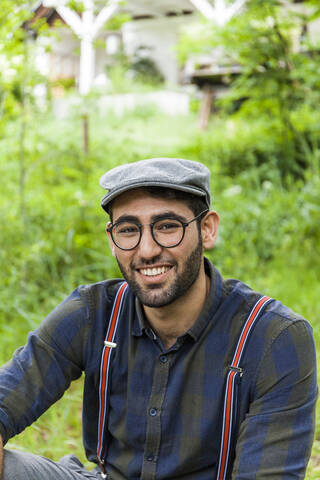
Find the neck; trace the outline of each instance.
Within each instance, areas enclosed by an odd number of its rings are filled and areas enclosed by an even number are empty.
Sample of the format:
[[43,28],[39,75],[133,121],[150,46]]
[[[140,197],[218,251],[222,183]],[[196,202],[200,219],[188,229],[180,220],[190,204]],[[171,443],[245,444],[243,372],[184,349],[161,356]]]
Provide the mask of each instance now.
[[187,293],[170,304],[159,308],[154,308],[143,306],[145,314],[152,328],[160,338],[163,344],[166,349],[170,348],[176,341],[178,337],[182,335],[192,327],[201,312],[210,288],[210,279],[205,273],[203,264],[198,277]]

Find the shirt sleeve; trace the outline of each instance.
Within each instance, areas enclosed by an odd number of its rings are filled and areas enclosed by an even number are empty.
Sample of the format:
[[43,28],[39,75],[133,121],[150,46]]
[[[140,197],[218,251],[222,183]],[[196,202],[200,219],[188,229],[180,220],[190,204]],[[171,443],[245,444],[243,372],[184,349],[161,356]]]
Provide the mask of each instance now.
[[12,360],[0,369],[0,433],[5,444],[12,437],[19,433],[32,423],[50,406],[60,398],[73,380],[81,376],[83,368],[83,353],[88,320],[88,309],[78,289],[50,314],[36,331],[29,333],[26,346],[18,349],[13,356]]
[[235,460],[233,467],[232,480],[270,479],[275,480],[305,479],[305,471],[310,456],[314,433],[314,416],[317,393],[315,351],[311,327],[304,321],[297,320],[284,329],[272,342],[266,351],[259,366],[253,392],[253,396],[248,413],[241,425],[236,445]]

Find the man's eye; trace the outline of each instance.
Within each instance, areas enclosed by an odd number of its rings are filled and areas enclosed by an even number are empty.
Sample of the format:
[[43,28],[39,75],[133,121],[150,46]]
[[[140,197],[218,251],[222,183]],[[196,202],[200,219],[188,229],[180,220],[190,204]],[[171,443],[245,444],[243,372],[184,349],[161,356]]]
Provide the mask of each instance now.
[[116,231],[117,234],[122,235],[127,235],[139,233],[139,229],[134,225],[120,225],[122,226],[117,226]]
[[181,227],[181,224],[177,222],[173,221],[164,221],[155,225],[156,230],[163,232],[169,231],[167,232],[169,232],[177,229]]

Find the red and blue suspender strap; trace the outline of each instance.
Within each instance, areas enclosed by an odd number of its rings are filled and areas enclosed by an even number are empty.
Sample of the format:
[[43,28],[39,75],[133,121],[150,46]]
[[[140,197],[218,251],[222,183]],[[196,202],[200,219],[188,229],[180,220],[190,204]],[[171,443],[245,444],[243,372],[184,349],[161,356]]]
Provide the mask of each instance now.
[[108,387],[109,379],[109,371],[112,349],[116,347],[116,343],[114,342],[117,329],[124,296],[127,286],[127,282],[123,282],[117,292],[114,302],[109,324],[104,344],[101,361],[100,368],[99,400],[98,434],[97,451],[97,456],[102,473],[102,478],[107,478],[104,468],[105,447],[104,444],[104,435],[106,420]]
[[242,370],[239,366],[239,364],[251,331],[258,319],[262,311],[266,306],[273,299],[264,295],[256,303],[252,309],[246,321],[242,330],[237,344],[232,362],[229,368],[229,372],[227,378],[224,402],[223,419],[223,423],[221,441],[219,461],[218,467],[217,480],[225,480],[226,476],[230,451],[234,409],[234,405],[236,401],[235,388],[235,383],[238,376],[242,376]]

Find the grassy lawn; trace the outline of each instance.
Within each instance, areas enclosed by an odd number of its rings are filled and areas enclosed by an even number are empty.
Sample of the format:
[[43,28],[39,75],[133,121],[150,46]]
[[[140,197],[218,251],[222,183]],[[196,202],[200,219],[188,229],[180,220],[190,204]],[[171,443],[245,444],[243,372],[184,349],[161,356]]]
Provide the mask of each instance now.
[[[108,248],[103,232],[106,219],[100,210],[99,201],[103,194],[98,185],[98,178],[111,166],[153,156],[182,156],[203,161],[211,169],[214,204],[221,213],[221,240],[210,256],[223,275],[239,278],[255,289],[279,299],[294,310],[305,316],[312,323],[319,358],[320,352],[320,261],[317,252],[319,236],[319,192],[312,175],[307,184],[295,185],[286,191],[268,178],[260,179],[258,170],[252,168],[235,177],[225,172],[225,164],[232,165],[237,140],[243,152],[248,150],[249,134],[239,136],[232,126],[230,133],[221,120],[214,121],[206,133],[196,132],[196,117],[167,117],[156,112],[144,112],[140,110],[121,119],[112,115],[93,116],[90,125],[90,152],[87,156],[82,153],[81,117],[77,115],[58,121],[50,117],[37,118],[29,127],[25,149],[25,176],[24,191],[19,190],[18,136],[14,125],[8,125],[7,136],[0,143],[0,173],[5,180],[0,191],[1,234],[0,267],[4,287],[0,293],[0,333],[2,341],[0,356],[1,364],[8,360],[16,348],[25,342],[27,332],[37,327],[43,317],[77,285],[97,281],[119,274]],[[74,453],[85,463],[81,434],[82,378],[72,385],[64,397],[27,430],[9,442],[9,447],[28,450],[56,459],[68,453]],[[306,479],[320,479],[320,412],[318,407],[316,437]],[[250,142],[258,141],[258,134],[252,133]],[[25,207],[21,211],[21,199]]]

